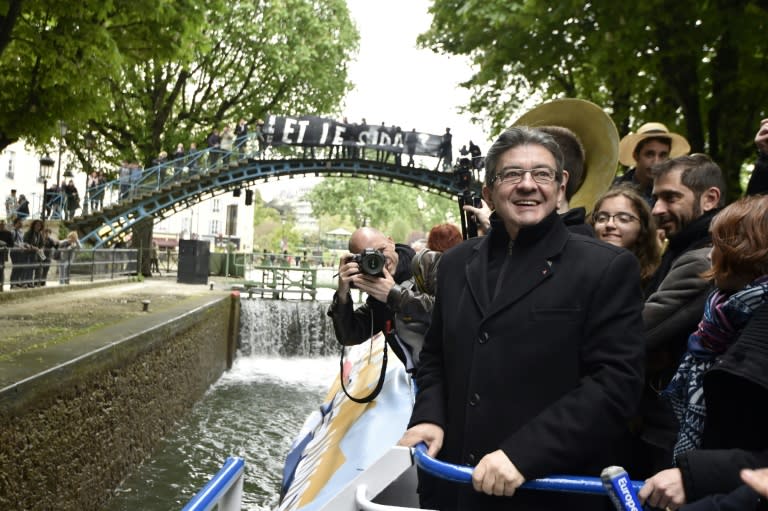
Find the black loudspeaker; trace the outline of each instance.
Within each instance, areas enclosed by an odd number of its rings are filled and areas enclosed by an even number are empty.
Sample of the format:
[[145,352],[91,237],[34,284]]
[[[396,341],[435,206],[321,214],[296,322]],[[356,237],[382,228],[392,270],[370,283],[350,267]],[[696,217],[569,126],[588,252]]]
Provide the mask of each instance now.
[[245,206],[249,206],[253,204],[253,191],[249,189],[245,191]]
[[239,188],[233,190],[233,196],[236,197],[240,197],[241,193],[241,189]]
[[200,240],[179,240],[179,253],[177,279],[177,283],[198,284],[207,284],[209,272],[210,247],[208,242]]

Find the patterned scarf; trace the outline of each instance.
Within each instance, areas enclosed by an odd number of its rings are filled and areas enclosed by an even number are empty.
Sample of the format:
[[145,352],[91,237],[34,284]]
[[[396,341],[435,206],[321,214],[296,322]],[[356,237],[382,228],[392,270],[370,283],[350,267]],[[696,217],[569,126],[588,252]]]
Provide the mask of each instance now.
[[681,453],[700,446],[706,414],[706,407],[704,398],[703,379],[705,373],[713,364],[717,356],[725,352],[737,338],[752,316],[755,310],[768,301],[768,274],[754,280],[741,290],[729,295],[717,289],[710,294],[706,302],[703,317],[696,331],[688,338],[688,349],[668,387],[662,392],[662,396],[669,400],[680,425],[677,440],[674,449],[675,458]]

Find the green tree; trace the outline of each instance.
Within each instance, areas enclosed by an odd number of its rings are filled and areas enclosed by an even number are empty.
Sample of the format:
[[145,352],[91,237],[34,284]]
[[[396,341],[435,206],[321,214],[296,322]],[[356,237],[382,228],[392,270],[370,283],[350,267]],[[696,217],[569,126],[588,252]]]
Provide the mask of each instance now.
[[647,121],[660,121],[686,134],[695,152],[707,152],[725,169],[732,192],[739,189],[738,175],[743,162],[754,155],[752,140],[760,119],[766,116],[764,98],[768,96],[768,82],[764,78],[768,55],[764,34],[768,31],[768,9],[763,2],[747,0],[706,2],[684,1],[672,4],[658,0],[628,4],[601,0],[586,3],[569,0],[561,2],[527,1],[436,0],[431,10],[434,16],[430,29],[420,37],[420,43],[437,51],[471,57],[478,71],[463,84],[474,92],[468,109],[476,115],[489,116],[496,133],[511,122],[521,110],[532,105],[530,98],[580,97],[602,105],[611,112],[621,135]]
[[306,198],[312,206],[313,214],[317,217],[324,215],[337,215],[343,220],[350,221],[355,228],[363,226],[373,226],[388,234],[398,241],[405,241],[410,233],[414,231],[426,232],[435,224],[451,221],[457,224],[458,206],[456,202],[428,191],[413,187],[371,179],[363,180],[356,178],[332,178],[323,180],[310,191]]
[[93,125],[115,151],[105,156],[110,159],[134,154],[147,163],[162,150],[171,152],[177,143],[203,142],[210,130],[225,123],[232,125],[242,116],[252,126],[269,112],[306,112],[329,113],[334,112],[350,86],[347,80],[347,64],[357,47],[358,35],[350,19],[345,3],[341,0],[281,0],[273,2],[227,2],[216,10],[207,13],[208,25],[196,43],[191,60],[150,60],[140,65],[124,68],[121,78],[112,82],[112,96],[120,99],[109,116]]
[[[71,126],[65,145],[85,169],[90,158],[105,163],[131,158],[148,164],[161,150],[172,152],[177,143],[202,142],[211,128],[243,118],[253,124],[268,112],[333,113],[349,88],[346,65],[357,48],[358,36],[343,0],[278,0],[273,2],[206,0],[111,2],[84,0],[76,10],[68,2],[31,1],[10,5],[5,14],[0,4],[0,46],[7,29],[12,38],[0,56],[0,147],[23,137],[41,148],[57,133],[57,119],[63,119]],[[94,144],[87,144],[89,134],[96,137]],[[14,16],[15,8],[21,8],[21,15]]]
[[109,86],[121,73],[121,69],[152,59],[184,58],[191,53],[195,36],[206,22],[203,7],[216,9],[220,1],[184,0],[118,0],[107,2],[100,0],[82,0],[76,3],[39,0],[8,0],[0,3],[0,150],[22,137],[37,146],[45,144],[58,133],[57,120],[64,119],[72,126],[84,126],[89,119],[98,119],[109,110],[114,100]]
[[265,203],[258,190],[255,190],[253,203],[254,211],[253,221],[254,229],[253,246],[261,250],[265,249],[270,253],[277,253],[282,252],[284,243],[289,253],[293,254],[302,244],[302,236],[296,229],[296,221],[294,212],[290,207],[274,202]]

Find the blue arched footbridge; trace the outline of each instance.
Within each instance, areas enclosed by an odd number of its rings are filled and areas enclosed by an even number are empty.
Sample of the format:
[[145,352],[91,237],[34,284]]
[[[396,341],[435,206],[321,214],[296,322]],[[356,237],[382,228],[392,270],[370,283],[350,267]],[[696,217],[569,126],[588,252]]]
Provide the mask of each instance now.
[[[354,177],[399,183],[422,188],[430,192],[449,197],[455,197],[467,191],[478,193],[481,186],[464,171],[438,171],[400,164],[400,155],[374,150],[348,152],[344,147],[333,146],[326,148],[274,147],[266,145],[252,136],[248,139],[241,140],[231,152],[210,148],[142,170],[131,179],[128,173],[101,186],[95,193],[103,202],[103,207],[86,215],[79,216],[65,222],[69,228],[79,232],[81,241],[97,248],[108,246],[125,237],[137,223],[150,219],[158,221],[190,207],[201,201],[241,188],[283,177],[305,176]],[[49,204],[52,208],[56,217],[57,204]]]

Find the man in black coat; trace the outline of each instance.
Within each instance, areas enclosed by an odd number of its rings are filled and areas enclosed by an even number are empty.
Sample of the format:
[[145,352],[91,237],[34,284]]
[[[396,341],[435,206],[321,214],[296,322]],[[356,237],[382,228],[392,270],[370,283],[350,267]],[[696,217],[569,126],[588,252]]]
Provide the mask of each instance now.
[[[383,332],[388,344],[409,370],[413,365],[410,355],[410,350],[395,334],[395,319],[393,309],[388,303],[391,292],[394,301],[398,285],[412,278],[411,263],[415,251],[407,245],[397,244],[389,237],[374,228],[364,227],[355,231],[351,236],[348,244],[349,252],[341,257],[338,276],[338,286],[331,305],[327,313],[332,319],[337,339],[343,346],[361,344],[379,332]],[[360,255],[366,248],[381,252],[385,260],[379,276],[368,274],[362,271],[360,262],[354,260],[354,255]],[[368,297],[363,305],[354,310],[350,289],[353,287],[367,293]]]
[[469,240],[443,253],[438,274],[436,300],[417,375],[418,392],[409,428],[399,443],[410,446],[425,441],[429,454],[451,463],[474,466],[471,486],[420,477],[421,505],[438,509],[483,510],[531,510],[594,509],[606,504],[605,498],[517,489],[526,481],[553,474],[599,474],[603,467],[617,462],[616,443],[624,436],[626,422],[636,409],[642,384],[643,335],[639,263],[630,252],[569,231],[556,211],[558,195],[564,188],[562,152],[551,136],[530,128],[511,128],[499,137],[487,153],[484,199],[494,210],[490,235]]

